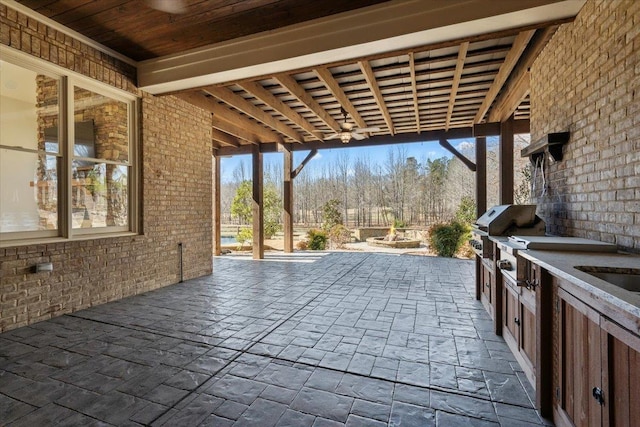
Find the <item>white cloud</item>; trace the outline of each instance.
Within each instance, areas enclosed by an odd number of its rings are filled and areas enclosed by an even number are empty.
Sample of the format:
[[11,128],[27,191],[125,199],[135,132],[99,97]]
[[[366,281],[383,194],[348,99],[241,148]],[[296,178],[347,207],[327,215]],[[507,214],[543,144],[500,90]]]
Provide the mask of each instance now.
[[475,146],[476,145],[470,142],[464,141],[455,146],[458,151],[473,150]]

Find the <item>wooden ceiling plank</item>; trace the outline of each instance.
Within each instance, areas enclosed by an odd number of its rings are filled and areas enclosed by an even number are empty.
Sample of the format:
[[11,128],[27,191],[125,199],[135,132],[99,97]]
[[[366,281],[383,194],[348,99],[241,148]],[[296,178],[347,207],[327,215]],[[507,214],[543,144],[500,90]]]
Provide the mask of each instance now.
[[358,63],[372,92],[377,103],[384,118],[388,128],[391,135],[395,135],[395,131],[391,117],[385,103],[385,101],[377,82],[375,75],[369,62],[367,61],[359,61]]
[[529,90],[529,69],[535,60],[559,27],[555,26],[551,26],[537,31],[519,60],[510,77],[496,100],[487,120],[490,122],[507,120],[525,97]]
[[[187,92],[174,95],[175,96],[212,113],[214,118],[218,118],[228,122],[240,128],[244,128],[249,132],[257,137],[259,142],[281,142],[282,138],[276,133],[266,128],[244,116],[220,104],[213,98],[207,97],[201,92]],[[253,142],[257,141],[254,138]]]
[[445,126],[445,130],[449,129],[451,118],[455,104],[459,85],[462,74],[467,53],[469,46],[469,42],[463,42],[460,46],[456,63],[456,68],[454,74],[450,93],[448,109]]
[[484,118],[489,109],[511,73],[535,32],[535,30],[527,30],[519,33],[515,39],[512,47],[506,56],[504,61],[500,68],[496,77],[486,96],[484,101],[474,119],[474,123],[480,123]]
[[285,135],[299,143],[304,142],[304,138],[299,133],[282,122],[237,94],[225,87],[212,87],[203,89],[203,91],[219,99],[258,121]]
[[410,70],[411,82],[415,116],[416,128],[417,133],[421,133],[420,116],[420,112],[418,100],[418,91],[417,87],[416,74],[414,53],[410,51],[409,55],[410,63]]
[[239,147],[241,144],[238,138],[226,132],[220,130],[214,127],[212,130],[212,139],[227,146]]
[[367,124],[366,123],[345,93],[337,82],[329,69],[325,68],[317,68],[314,70],[318,77],[330,91],[344,110],[349,114],[359,128],[366,128]]
[[247,81],[239,84],[243,89],[254,96],[298,126],[303,129],[315,139],[320,139],[317,135],[320,131],[294,110],[287,105],[266,89],[259,83],[251,81]]
[[330,128],[335,132],[339,132],[341,129],[340,124],[325,110],[323,108],[293,77],[287,74],[279,74],[274,77],[279,83],[282,86],[301,102]]

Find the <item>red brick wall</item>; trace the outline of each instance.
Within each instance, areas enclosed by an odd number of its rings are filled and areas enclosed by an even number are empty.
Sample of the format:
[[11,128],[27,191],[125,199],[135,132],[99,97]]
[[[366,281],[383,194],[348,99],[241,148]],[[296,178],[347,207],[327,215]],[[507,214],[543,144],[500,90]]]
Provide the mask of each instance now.
[[[14,247],[0,249],[0,332],[178,282],[179,278],[178,243],[183,243],[184,279],[211,274],[212,236],[212,177],[210,114],[174,97],[156,97],[139,91],[135,86],[135,68],[0,4],[0,43],[22,51],[111,85],[142,96],[140,121],[141,125],[140,163],[142,179],[142,213],[143,235]],[[33,273],[33,266],[40,262],[53,262],[53,273]]]
[[540,198],[542,182],[538,181],[537,202],[547,223],[547,231],[553,234],[584,237],[615,243],[624,248],[640,253],[640,77],[640,0],[588,0],[573,23],[562,25],[531,68],[531,124],[532,142],[547,133],[569,130],[571,134],[570,142],[564,147],[564,161],[553,164],[547,164],[545,168],[548,187],[545,196]]

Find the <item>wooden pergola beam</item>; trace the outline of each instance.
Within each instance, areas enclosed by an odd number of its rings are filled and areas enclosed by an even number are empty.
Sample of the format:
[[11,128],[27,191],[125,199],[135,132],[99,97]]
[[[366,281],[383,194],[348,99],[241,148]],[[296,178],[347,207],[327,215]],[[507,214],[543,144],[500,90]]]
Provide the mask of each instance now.
[[[497,136],[501,134],[501,122],[492,122],[488,123],[475,124],[473,127],[473,137],[480,137]],[[519,120],[513,120],[513,128],[514,134],[523,134],[530,133],[530,119],[521,119]]]
[[253,228],[252,239],[252,247],[253,259],[264,259],[264,221],[263,176],[263,155],[258,144],[252,147],[252,224]]
[[316,135],[321,132],[317,129],[303,117],[279,99],[268,90],[258,83],[253,81],[247,81],[239,84],[243,89],[257,98],[273,109],[304,130],[315,139],[321,139]]
[[[218,103],[215,99],[206,96],[201,92],[186,92],[174,95],[213,114],[214,119],[220,119],[229,123],[235,127],[243,128],[246,133],[255,135],[258,139],[246,139],[253,142],[281,142],[281,136],[244,116],[241,115],[225,106]],[[244,137],[215,126],[214,127],[245,139]]]
[[304,142],[303,136],[296,131],[266,112],[256,106],[242,97],[225,87],[210,87],[203,89],[203,91],[217,98],[256,120],[268,126],[274,130],[283,134],[299,143]]
[[[466,128],[452,128],[447,131],[439,130],[424,131],[420,134],[414,133],[407,133],[397,134],[393,136],[385,135],[379,135],[361,140],[352,140],[346,145],[339,140],[317,141],[311,141],[304,144],[293,144],[291,148],[295,151],[303,151],[316,149],[320,150],[325,149],[364,147],[380,145],[387,145],[433,141],[438,141],[442,138],[449,139],[456,139],[469,138],[473,137],[473,129],[470,127]],[[251,146],[247,145],[239,147],[221,147],[218,151],[218,155],[223,156],[229,156],[245,154],[251,154]],[[263,143],[259,145],[262,153],[270,153],[277,152],[277,145],[273,143]]]
[[512,204],[514,199],[514,140],[513,117],[508,120],[501,123],[501,128],[499,150],[499,199],[499,204]]
[[213,204],[213,254],[217,256],[221,255],[221,158],[214,154],[212,161],[213,161],[212,170]]
[[[262,142],[260,136],[246,129],[221,119],[213,115],[212,120],[212,125],[213,129],[227,134],[237,138],[236,140],[241,139],[246,141],[250,144],[254,144],[256,145]],[[238,144],[238,147],[242,146],[242,144]]]
[[495,100],[494,105],[488,117],[488,121],[493,122],[501,122],[507,120],[516,109],[523,98],[524,100],[530,89],[530,75],[529,70],[534,61],[557,30],[557,26],[552,26],[543,29],[537,30],[535,34],[531,39],[529,43],[512,72],[503,89]]
[[458,89],[460,82],[469,45],[469,42],[463,42],[460,46],[456,63],[456,67],[453,78],[451,91],[450,92],[448,108],[445,126],[445,130],[448,130],[450,125],[452,115],[456,100]]
[[358,111],[354,106],[333,76],[331,72],[326,68],[316,68],[314,71],[318,77],[335,97],[338,102],[351,117],[359,128],[366,128],[367,124],[360,115]]
[[330,128],[335,132],[339,132],[341,128],[340,125],[311,95],[307,93],[305,89],[292,77],[286,74],[280,74],[273,77],[279,82],[279,84],[286,89],[315,114]]
[[281,150],[284,154],[283,165],[283,212],[284,246],[284,253],[293,253],[293,234],[294,212],[293,208],[294,204],[294,178],[292,169],[293,163],[293,154],[290,144],[281,144]]
[[418,100],[418,94],[416,76],[416,71],[414,53],[410,51],[409,55],[410,63],[410,72],[412,87],[412,91],[414,107],[414,112],[415,116],[417,133],[419,134],[421,132],[420,117],[420,112]]
[[519,33],[515,39],[512,48],[507,54],[485,98],[474,119],[474,123],[480,123],[484,118],[503,86],[534,34],[536,30],[527,30]]
[[376,102],[382,114],[391,135],[395,135],[395,129],[389,112],[372,68],[368,60],[360,61],[358,63],[363,73]]
[[226,146],[239,147],[241,144],[238,138],[226,132],[220,130],[214,127],[212,130],[212,139]]

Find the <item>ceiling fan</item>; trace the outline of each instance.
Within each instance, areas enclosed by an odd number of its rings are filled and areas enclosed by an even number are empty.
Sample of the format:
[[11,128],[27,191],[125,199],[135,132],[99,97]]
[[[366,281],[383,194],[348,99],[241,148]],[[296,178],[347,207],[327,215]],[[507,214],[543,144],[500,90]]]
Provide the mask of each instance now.
[[341,109],[342,113],[344,117],[344,121],[340,125],[341,131],[330,135],[324,138],[324,140],[329,140],[338,138],[345,144],[349,142],[352,138],[358,140],[362,140],[367,136],[363,135],[368,132],[375,132],[381,129],[377,127],[357,128],[354,124],[347,122],[347,113],[342,107]]

